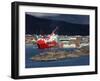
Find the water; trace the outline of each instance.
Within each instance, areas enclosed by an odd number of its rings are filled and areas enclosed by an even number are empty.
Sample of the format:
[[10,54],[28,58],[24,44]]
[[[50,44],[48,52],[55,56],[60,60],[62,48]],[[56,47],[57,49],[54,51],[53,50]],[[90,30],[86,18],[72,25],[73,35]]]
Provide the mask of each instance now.
[[[54,61],[50,61],[42,62],[44,61],[38,62],[40,61],[34,61],[31,59],[32,57],[33,56],[40,53],[41,52],[45,51],[43,50],[37,49],[35,46],[34,48],[32,44],[26,44],[25,51],[25,67],[28,68],[44,67],[52,67],[65,66],[78,66],[82,65],[80,66],[85,65],[89,65],[89,56],[88,55],[75,58],[70,58],[59,60]],[[65,49],[70,51],[72,50],[76,50],[74,49]],[[62,50],[64,49],[59,49]]]

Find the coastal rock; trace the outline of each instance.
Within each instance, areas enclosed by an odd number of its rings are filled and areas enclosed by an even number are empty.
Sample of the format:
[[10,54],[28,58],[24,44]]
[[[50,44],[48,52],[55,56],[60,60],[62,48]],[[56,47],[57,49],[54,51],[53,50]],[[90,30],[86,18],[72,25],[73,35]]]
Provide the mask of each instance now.
[[87,47],[84,47],[80,48],[70,52],[71,51],[62,51],[58,50],[60,51],[56,51],[52,50],[54,51],[50,51],[42,53],[41,53],[38,55],[33,56],[31,59],[35,61],[52,61],[62,59],[70,58],[74,58],[79,57],[85,55],[89,55],[89,48]]

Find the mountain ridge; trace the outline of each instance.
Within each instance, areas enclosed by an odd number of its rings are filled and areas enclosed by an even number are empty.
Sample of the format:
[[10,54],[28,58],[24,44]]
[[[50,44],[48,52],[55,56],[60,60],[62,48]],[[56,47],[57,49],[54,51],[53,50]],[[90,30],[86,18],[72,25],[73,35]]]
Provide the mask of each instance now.
[[[33,17],[35,16],[26,15],[26,22],[25,20],[26,24],[26,34],[38,34],[42,33],[46,34],[50,34],[55,27],[56,27],[57,25],[58,29],[56,33],[60,35],[62,34],[63,35],[89,35],[89,25],[83,24],[75,24],[71,23],[58,20],[54,20],[41,18]],[[74,27],[76,28],[73,28]]]

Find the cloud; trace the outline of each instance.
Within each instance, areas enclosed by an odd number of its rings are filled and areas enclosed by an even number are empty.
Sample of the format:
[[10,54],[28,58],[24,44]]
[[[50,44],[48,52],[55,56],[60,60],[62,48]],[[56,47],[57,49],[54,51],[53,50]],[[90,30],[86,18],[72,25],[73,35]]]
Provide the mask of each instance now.
[[26,14],[36,17],[41,18],[55,20],[57,20],[66,22],[78,24],[89,24],[89,16],[87,15],[78,15],[66,14],[68,15],[64,14],[60,14],[48,13],[41,13],[33,12],[35,13],[31,12],[26,12]]
[[37,13],[33,12],[35,13],[31,12],[26,12],[26,14],[37,17],[48,17],[59,16],[59,14],[55,14],[45,13],[46,14],[42,13]]

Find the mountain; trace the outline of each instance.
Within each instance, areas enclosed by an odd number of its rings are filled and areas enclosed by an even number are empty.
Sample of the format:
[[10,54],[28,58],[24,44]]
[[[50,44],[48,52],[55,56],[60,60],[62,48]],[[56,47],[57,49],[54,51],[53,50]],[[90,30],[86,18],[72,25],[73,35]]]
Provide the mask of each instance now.
[[56,25],[58,28],[56,32],[57,34],[62,35],[89,35],[89,25],[87,24],[76,24],[63,21],[59,20],[49,19],[39,18],[29,15],[26,14],[26,18],[25,22],[26,28],[26,34],[49,34],[55,29]]

